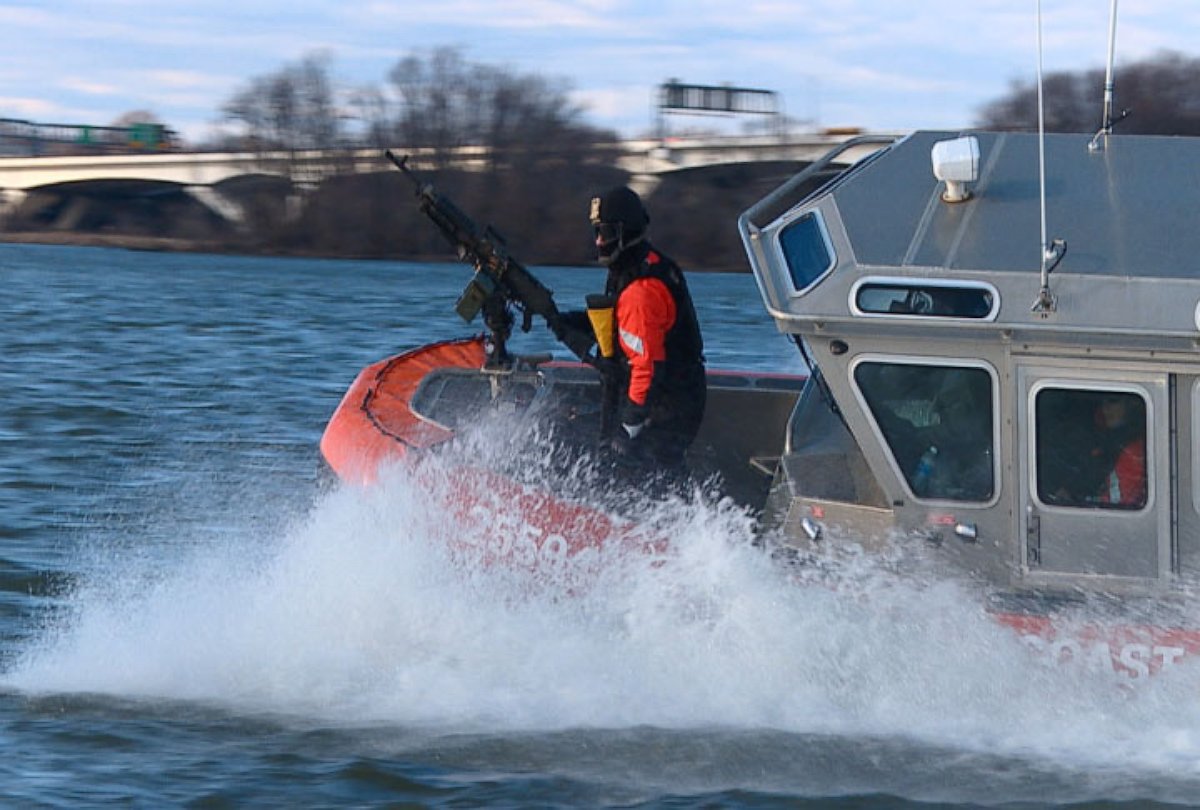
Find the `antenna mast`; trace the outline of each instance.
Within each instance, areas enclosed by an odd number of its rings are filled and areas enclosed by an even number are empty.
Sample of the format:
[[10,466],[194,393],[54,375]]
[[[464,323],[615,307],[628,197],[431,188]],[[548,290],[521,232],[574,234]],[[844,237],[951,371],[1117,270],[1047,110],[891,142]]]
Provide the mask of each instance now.
[[1048,242],[1047,233],[1045,164],[1045,141],[1042,52],[1042,25],[1041,0],[1037,1],[1037,77],[1039,177],[1041,227],[1041,284],[1038,296],[1030,311],[1041,313],[1043,318],[1056,311],[1057,299],[1051,292],[1049,286],[1049,274],[1061,260],[1066,251],[1066,242],[1057,238],[1052,244]]
[[1106,75],[1104,90],[1102,120],[1101,126],[1089,144],[1089,151],[1098,151],[1104,148],[1105,142],[1101,140],[1111,134],[1114,124],[1128,115],[1128,110],[1124,111],[1114,119],[1113,112],[1114,90],[1114,65],[1117,11],[1118,0],[1112,0],[1110,13],[1109,36]]

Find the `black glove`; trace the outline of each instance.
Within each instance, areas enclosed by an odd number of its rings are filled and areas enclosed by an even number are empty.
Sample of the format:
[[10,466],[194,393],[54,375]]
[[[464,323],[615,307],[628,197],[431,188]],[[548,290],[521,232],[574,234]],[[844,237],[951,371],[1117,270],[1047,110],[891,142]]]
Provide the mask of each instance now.
[[635,439],[648,424],[648,408],[644,405],[640,405],[627,399],[621,409],[620,418],[621,425],[627,437],[631,440]]

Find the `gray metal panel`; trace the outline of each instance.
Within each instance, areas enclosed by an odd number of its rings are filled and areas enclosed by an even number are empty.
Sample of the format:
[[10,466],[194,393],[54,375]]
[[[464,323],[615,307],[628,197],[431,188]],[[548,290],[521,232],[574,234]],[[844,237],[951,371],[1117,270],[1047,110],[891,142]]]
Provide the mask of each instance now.
[[[934,143],[957,135],[944,132],[921,132],[892,147],[888,155],[847,178],[836,191],[839,209],[860,264],[882,267],[920,266],[967,270],[1037,272],[1039,268],[1040,224],[1037,136],[1030,133],[979,133],[981,175],[972,200],[954,205],[939,201],[941,186],[932,174],[930,151]],[[1047,237],[1067,240],[1068,254],[1057,272],[1125,276],[1195,278],[1200,252],[1200,218],[1195,201],[1200,182],[1200,139],[1114,135],[1103,152],[1089,153],[1087,135],[1050,135],[1046,136]]]
[[[1071,181],[1068,191],[1050,204],[1048,215],[1051,231],[1068,241],[1069,251],[1062,268],[1073,273],[1092,273],[1149,278],[1197,278],[1197,258],[1200,254],[1200,219],[1196,204],[1200,180],[1200,140],[1193,138],[1133,137],[1109,139],[1109,147],[1099,155],[1076,149],[1076,143],[1054,143],[1054,155],[1061,158],[1064,173]],[[1046,159],[1052,160],[1049,144]]]
[[930,150],[935,142],[954,136],[941,132],[920,132],[891,147],[887,154],[856,171],[839,185],[834,195],[848,235],[860,264],[893,267],[903,266],[910,244],[937,184],[931,169]]

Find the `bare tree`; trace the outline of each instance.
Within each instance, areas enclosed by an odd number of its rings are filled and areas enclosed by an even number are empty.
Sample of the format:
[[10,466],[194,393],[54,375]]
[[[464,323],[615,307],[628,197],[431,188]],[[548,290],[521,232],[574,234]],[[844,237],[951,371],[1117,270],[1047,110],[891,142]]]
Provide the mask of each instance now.
[[410,55],[400,60],[388,75],[399,101],[395,122],[396,139],[407,146],[430,148],[438,165],[446,165],[452,150],[469,145],[488,147],[493,168],[531,154],[546,156],[565,149],[578,150],[581,145],[616,139],[614,134],[583,124],[583,109],[569,99],[570,85],[563,79],[550,79],[534,74],[518,74],[504,68],[468,63],[456,48],[444,47],[433,50],[428,56]]
[[425,147],[433,150],[434,159],[440,164],[444,163],[452,150],[464,145],[470,131],[469,122],[474,113],[469,106],[472,93],[468,88],[471,83],[473,68],[465,63],[457,49],[442,47],[435,49],[425,60],[413,54],[402,58],[390,71],[389,78],[399,98],[400,111],[396,125],[396,134],[400,141],[409,147]]
[[323,52],[305,55],[298,63],[286,66],[277,72],[253,79],[225,104],[222,111],[226,120],[240,123],[244,126],[247,142],[256,147],[287,150],[310,149],[327,149],[338,145],[341,134],[341,121],[335,102],[329,74],[329,56]]
[[349,97],[350,106],[356,113],[355,118],[360,122],[362,129],[360,139],[362,143],[378,148],[392,145],[395,128],[389,102],[385,94],[375,87],[365,86],[353,91]]
[[299,213],[306,197],[324,180],[342,170],[344,163],[328,153],[342,144],[342,124],[329,75],[329,54],[315,51],[275,72],[253,79],[223,106],[225,120],[240,123],[244,129],[244,146],[258,153],[264,174],[283,176],[283,187],[263,182],[244,194],[243,207],[252,226],[247,231],[260,240],[286,243],[309,235],[297,234]]
[[119,128],[125,128],[139,124],[160,124],[158,117],[151,111],[140,109],[125,112],[112,121],[108,126]]

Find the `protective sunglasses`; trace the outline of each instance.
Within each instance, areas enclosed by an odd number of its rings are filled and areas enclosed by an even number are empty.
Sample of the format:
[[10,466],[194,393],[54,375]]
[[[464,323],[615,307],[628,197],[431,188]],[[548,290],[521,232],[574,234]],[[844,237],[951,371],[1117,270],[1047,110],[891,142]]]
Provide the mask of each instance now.
[[601,222],[594,224],[594,231],[595,235],[605,242],[613,241],[621,237],[621,223],[611,223]]

